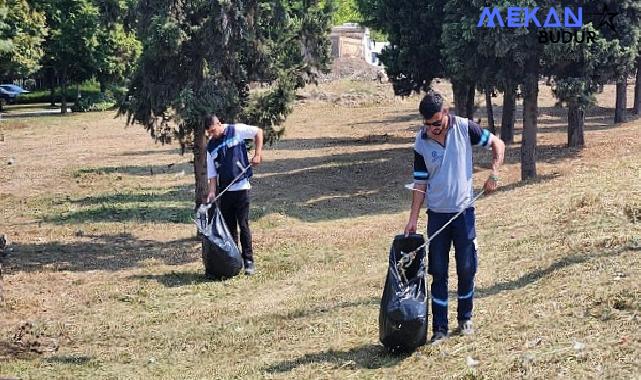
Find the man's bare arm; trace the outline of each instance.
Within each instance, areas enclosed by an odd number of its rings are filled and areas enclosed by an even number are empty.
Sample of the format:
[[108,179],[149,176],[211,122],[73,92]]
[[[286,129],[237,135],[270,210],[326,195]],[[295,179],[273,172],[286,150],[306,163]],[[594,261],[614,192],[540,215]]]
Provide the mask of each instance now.
[[498,177],[500,166],[503,164],[505,151],[505,144],[501,139],[494,135],[491,136],[490,144],[493,152],[492,169],[492,174]]
[[417,224],[420,210],[425,198],[425,193],[427,189],[427,184],[414,184],[414,189],[412,197],[412,202],[409,221],[405,229],[405,234],[406,236],[412,233],[415,233],[417,229]]
[[504,142],[501,139],[494,135],[490,135],[490,145],[493,152],[492,167],[492,172],[490,176],[486,181],[484,185],[484,190],[488,192],[492,192],[496,190],[498,186],[499,174],[499,170],[504,160],[505,146]]
[[262,153],[264,142],[264,133],[262,129],[259,129],[254,139],[255,143],[255,151],[254,156],[251,161],[251,164],[256,165],[260,164],[262,161]]
[[217,190],[217,177],[214,177],[209,179],[209,190],[206,202],[211,202],[215,199]]

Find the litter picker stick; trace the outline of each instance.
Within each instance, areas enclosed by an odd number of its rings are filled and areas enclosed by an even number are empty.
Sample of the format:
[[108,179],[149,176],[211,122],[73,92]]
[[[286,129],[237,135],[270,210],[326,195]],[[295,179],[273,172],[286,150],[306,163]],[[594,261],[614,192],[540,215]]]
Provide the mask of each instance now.
[[218,194],[210,204],[215,202],[226,192],[231,188],[231,186],[235,184],[235,182],[239,180],[251,166],[251,164],[246,167],[243,167],[241,163],[237,160],[237,165],[242,171],[223,191]]
[[423,245],[416,249],[416,251],[426,246],[448,226],[466,210],[468,206],[472,204],[482,196],[485,190],[481,190],[468,204],[468,205],[456,214],[445,224],[431,236],[428,239]]
[[428,246],[430,242],[434,239],[448,226],[463,213],[466,209],[483,195],[484,191],[483,189],[468,203],[469,204],[456,214],[446,223],[438,230],[428,238],[426,242],[412,251],[407,253],[401,252],[402,256],[397,264],[397,268],[403,278],[407,281],[406,276],[405,278],[404,268],[408,268],[414,260],[418,251]]
[[[242,164],[237,160],[237,166],[242,169],[242,172],[221,192],[216,196],[214,200],[208,203],[207,205],[203,204],[201,205],[199,210],[209,210],[214,203],[227,191],[229,190],[234,183],[240,179],[245,172],[251,167],[251,164],[243,168]],[[195,223],[200,230],[205,227],[206,223],[206,216],[205,219],[205,224],[201,219],[200,224],[198,220],[194,219]],[[203,230],[200,232],[204,234]]]

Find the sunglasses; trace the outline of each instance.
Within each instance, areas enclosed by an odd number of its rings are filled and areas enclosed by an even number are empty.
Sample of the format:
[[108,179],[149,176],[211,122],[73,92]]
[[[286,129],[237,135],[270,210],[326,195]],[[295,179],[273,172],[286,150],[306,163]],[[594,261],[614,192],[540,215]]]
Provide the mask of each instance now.
[[424,122],[424,126],[425,125],[429,127],[440,127],[442,124],[442,120],[439,120],[432,123]]

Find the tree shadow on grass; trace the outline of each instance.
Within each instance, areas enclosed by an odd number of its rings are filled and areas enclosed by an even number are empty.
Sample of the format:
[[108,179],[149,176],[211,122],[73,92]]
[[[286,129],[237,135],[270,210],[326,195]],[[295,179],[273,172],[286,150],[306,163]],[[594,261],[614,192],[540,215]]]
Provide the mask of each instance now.
[[[546,116],[537,118],[538,129],[538,133],[542,134],[551,133],[567,133],[567,108],[563,107],[539,107],[539,116]],[[614,109],[605,107],[592,107],[586,112],[584,128],[586,132],[608,130],[614,130],[620,126],[613,123]],[[494,107],[495,125],[497,129],[496,135],[500,135],[500,131],[502,112],[502,107]],[[518,136],[522,134],[522,127],[516,128],[516,124],[522,124],[522,108],[520,105],[516,113],[514,135]],[[480,107],[475,116],[475,120],[479,117],[486,117],[486,107]],[[629,120],[633,120],[631,114]],[[488,127],[484,124],[483,127]]]
[[150,176],[164,174],[182,174],[184,171],[185,175],[193,172],[193,164],[188,162],[181,163],[163,164],[143,165],[139,166],[135,165],[127,165],[108,167],[84,168],[80,169],[75,172],[75,175],[96,174],[103,175],[114,174],[118,174],[140,176]]
[[269,149],[274,151],[285,150],[303,150],[343,146],[374,146],[384,144],[410,144],[414,142],[414,136],[402,136],[387,133],[383,134],[369,135],[361,137],[322,137],[307,139],[287,139],[276,142]]
[[[388,148],[374,151],[367,151],[330,156],[276,160],[267,162],[256,170],[256,177],[253,181],[254,189],[252,193],[254,210],[260,216],[274,212],[283,214],[309,222],[357,217],[368,215],[397,213],[409,209],[411,194],[403,185],[413,182],[412,173],[413,152],[412,146]],[[541,162],[552,163],[565,159],[576,157],[580,151],[558,146],[541,146]],[[475,156],[476,170],[491,168],[491,152],[477,151]],[[520,147],[509,147],[506,160],[509,164],[518,162],[520,154]],[[543,180],[552,179],[544,175]]]
[[188,224],[192,222],[194,214],[193,208],[188,206],[182,207],[177,206],[165,207],[154,205],[138,205],[130,206],[122,205],[102,204],[101,206],[72,212],[63,214],[58,214],[43,217],[44,222],[59,224],[94,223],[98,223],[102,222],[113,223],[135,222],[142,223],[173,223]]
[[[582,149],[569,147],[563,144],[553,144],[551,145],[541,145],[537,146],[537,163],[544,163],[553,164],[564,160],[577,158],[581,156]],[[504,164],[519,164],[521,159],[521,145],[507,145],[505,151]],[[491,169],[492,165],[492,152],[488,151],[478,151],[474,158],[474,165],[481,169]]]
[[[383,142],[371,145],[373,149],[369,150],[316,157],[288,158],[266,161],[254,170],[251,216],[253,220],[271,213],[283,214],[307,222],[313,222],[358,217],[377,214],[392,214],[408,210],[412,194],[403,185],[413,182],[412,173],[413,151],[411,144],[404,146],[391,146]],[[183,187],[156,194],[125,194],[103,195],[81,199],[78,203],[96,206],[49,217],[45,220],[55,223],[109,222],[122,222],[131,221],[169,223],[190,223],[193,212],[192,208],[187,206],[193,196]],[[559,145],[539,146],[539,161],[549,163],[578,156],[580,151]],[[491,168],[491,152],[479,150],[475,154],[475,171]],[[520,159],[520,147],[515,146],[507,148],[506,163],[517,163]],[[165,207],[160,204],[145,204],[145,202],[158,200],[171,201],[177,198],[186,203],[184,207],[173,205]],[[131,169],[125,165],[125,169],[106,168],[118,172],[126,172]],[[139,204],[114,204],[114,202],[138,202]]]
[[[160,202],[164,203],[173,202],[192,201],[194,197],[193,186],[176,186],[169,188],[144,188],[140,189],[135,192],[130,192],[111,194],[105,194],[88,196],[76,199],[68,199],[67,201],[75,204],[79,204],[83,206],[87,206],[118,203],[133,203]],[[60,203],[65,203],[65,201],[61,201]]]
[[138,157],[156,155],[175,154],[179,154],[180,152],[180,148],[174,147],[174,148],[162,150],[152,150],[130,151],[124,152],[120,155],[122,156],[129,157]]
[[208,282],[222,282],[227,279],[213,279],[207,278],[203,272],[177,272],[171,271],[170,273],[158,274],[133,275],[128,278],[130,279],[149,281],[155,281],[166,287],[178,287],[202,284]]
[[171,241],[160,241],[139,239],[128,233],[123,233],[114,235],[89,235],[77,238],[82,241],[67,242],[31,243],[24,243],[14,242],[11,246],[15,249],[5,262],[8,272],[31,272],[49,269],[56,270],[80,271],[95,270],[118,270],[136,267],[144,260],[153,259],[171,265],[178,265],[193,262],[199,258],[200,252],[194,248],[195,242],[192,238],[188,238]]
[[[423,119],[419,112],[409,112],[411,113],[401,114],[381,119],[377,119],[354,123],[349,123],[355,126],[362,125],[379,126],[383,126],[391,124],[402,123],[412,123],[420,126]],[[418,102],[417,105],[418,108]]]
[[403,188],[404,184],[412,182],[411,171],[413,153],[411,147],[406,148],[393,148],[328,156],[297,159],[284,159],[267,162],[255,170],[256,177],[253,181],[254,190],[252,192],[253,204],[256,211],[262,214],[279,213],[310,222],[385,213],[394,213],[408,208],[409,192]]
[[488,287],[480,288],[475,291],[475,297],[478,298],[490,297],[506,291],[510,291],[520,289],[548,276],[556,271],[561,270],[573,265],[580,264],[593,260],[603,258],[608,258],[615,257],[626,251],[641,251],[641,246],[625,246],[611,250],[598,253],[590,252],[582,254],[577,254],[564,257],[545,268],[537,269],[516,279],[498,283]]
[[347,350],[339,351],[330,349],[326,351],[304,355],[298,358],[281,362],[273,365],[265,369],[266,372],[272,374],[289,372],[301,366],[313,364],[331,364],[338,368],[356,369],[360,368],[365,369],[372,369],[389,368],[395,366],[403,360],[410,356],[410,354],[405,354],[401,355],[388,353],[385,348],[379,345],[364,345]]
[[524,180],[509,185],[501,186],[496,190],[499,192],[504,192],[513,190],[520,187],[535,184],[540,184],[545,183],[551,181],[560,177],[560,174],[556,173],[549,173],[551,174],[539,175],[535,179],[531,179],[523,181]]
[[64,355],[66,356],[57,356],[46,358],[46,362],[50,363],[70,365],[82,365],[86,364],[94,358],[87,356]]
[[266,319],[273,319],[289,321],[293,319],[304,318],[322,314],[329,313],[336,310],[366,306],[380,305],[380,297],[368,297],[366,298],[362,298],[352,301],[345,301],[330,305],[324,305],[318,304],[308,308],[292,310],[284,314],[278,313],[269,314],[264,317]]

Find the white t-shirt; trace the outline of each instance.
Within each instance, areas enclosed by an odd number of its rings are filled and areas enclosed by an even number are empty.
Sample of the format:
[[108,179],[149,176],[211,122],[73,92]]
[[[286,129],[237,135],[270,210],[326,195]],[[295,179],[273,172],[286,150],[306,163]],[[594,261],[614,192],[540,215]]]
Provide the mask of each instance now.
[[[243,140],[253,140],[259,131],[259,127],[239,123],[237,124],[233,124],[234,128],[234,134],[233,138],[238,140],[242,143]],[[207,168],[208,180],[217,177],[217,173],[214,160],[208,150],[207,155]],[[250,183],[248,179],[243,179],[233,184],[228,191],[234,191],[249,190],[251,187]],[[229,124],[223,124],[225,131]],[[219,192],[225,189],[218,189]]]

